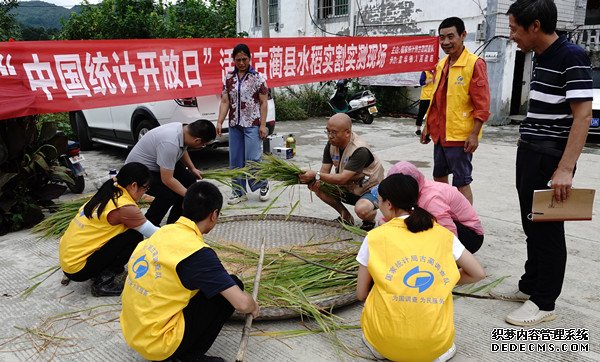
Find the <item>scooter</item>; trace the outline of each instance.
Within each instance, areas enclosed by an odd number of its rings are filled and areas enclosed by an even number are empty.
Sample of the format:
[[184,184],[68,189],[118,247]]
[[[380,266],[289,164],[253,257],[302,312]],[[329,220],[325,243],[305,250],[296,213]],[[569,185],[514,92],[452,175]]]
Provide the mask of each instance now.
[[364,90],[356,93],[348,97],[348,89],[347,85],[350,80],[348,79],[343,79],[336,82],[335,91],[328,103],[335,113],[345,113],[353,119],[357,119],[366,124],[371,124],[378,112],[376,105],[376,99],[374,94],[369,90]]
[[86,174],[85,169],[83,165],[84,157],[80,155],[80,146],[79,142],[69,140],[63,132],[59,131],[53,138],[52,142],[56,148],[59,155],[56,160],[57,163],[65,168],[69,180],[60,179],[54,181],[64,182],[72,193],[81,194],[85,188],[85,181],[84,177]]

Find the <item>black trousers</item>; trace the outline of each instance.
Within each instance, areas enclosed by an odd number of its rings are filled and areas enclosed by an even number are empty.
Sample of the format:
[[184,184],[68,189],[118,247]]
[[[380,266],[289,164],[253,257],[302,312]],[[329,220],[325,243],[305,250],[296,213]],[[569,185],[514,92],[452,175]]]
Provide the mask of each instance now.
[[122,272],[125,265],[128,261],[137,244],[143,240],[143,235],[134,229],[129,229],[124,232],[112,238],[105,244],[88,257],[85,267],[77,273],[72,274],[64,273],[69,279],[79,282],[85,281],[93,278],[99,275],[102,271],[107,270],[118,274]]
[[458,238],[468,251],[469,251],[473,254],[481,248],[484,239],[484,235],[479,235],[473,230],[456,221],[453,221],[457,229]]
[[519,289],[523,292],[530,295],[530,300],[536,304],[540,309],[545,311],[554,310],[556,300],[561,292],[565,272],[567,256],[564,227],[564,222],[531,222],[528,217],[532,211],[533,194],[534,190],[547,189],[547,185],[558,165],[560,157],[534,151],[520,145],[517,152],[516,167],[516,183],[520,206],[522,227],[526,236],[527,250],[527,259],[525,265],[525,271],[519,282]]
[[[155,198],[145,215],[147,219],[158,227],[171,206],[172,208],[167,219],[167,224],[174,223],[181,216],[182,210],[182,205],[183,197],[177,194],[167,187],[162,181],[160,176],[160,172],[151,172],[151,184],[147,193]],[[179,161],[174,168],[174,178],[178,180],[183,186],[187,188],[196,182],[196,177]]]
[[[185,325],[184,335],[180,345],[169,359],[178,359],[183,361],[192,360],[205,354],[210,348],[216,339],[226,321],[230,318],[234,311],[234,307],[220,294],[208,299],[199,291],[183,310]],[[238,286],[243,290],[244,288],[243,284],[237,276],[231,275]]]
[[423,122],[425,115],[430,104],[430,100],[421,100],[420,99],[418,112],[416,120],[416,126],[421,126]]

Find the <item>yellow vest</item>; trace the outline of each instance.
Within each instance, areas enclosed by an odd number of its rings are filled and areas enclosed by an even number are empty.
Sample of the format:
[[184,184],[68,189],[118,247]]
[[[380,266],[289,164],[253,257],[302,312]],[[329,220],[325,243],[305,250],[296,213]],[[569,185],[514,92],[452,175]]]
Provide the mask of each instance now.
[[[434,88],[434,82],[429,82],[431,83],[426,83],[421,89],[420,100],[430,100],[432,97],[433,92]],[[432,79],[433,75],[431,71],[425,71],[426,78],[426,82]]]
[[[469,52],[466,47],[458,59],[449,69],[447,83],[446,106],[446,141],[465,141],[472,130],[474,125],[473,108],[469,92],[469,88],[473,73],[475,64],[479,57]],[[449,60],[449,56],[446,56],[440,60],[436,66],[433,95],[437,91],[442,73],[447,61]],[[482,136],[482,129],[478,136],[479,140]],[[428,114],[431,109],[432,102],[429,107]]]
[[139,244],[133,252],[128,264],[128,274],[122,295],[122,311],[120,317],[120,323],[124,337],[128,345],[148,360],[164,360],[174,353],[182,341],[185,325],[183,310],[191,298],[199,291],[186,289],[182,284],[176,271],[176,265],[200,249],[207,247],[201,233],[194,222],[184,217],[180,217],[175,224],[163,226],[150,237]]
[[395,361],[430,361],[440,356],[450,348],[454,340],[454,333],[452,290],[459,279],[459,273],[452,252],[452,242],[455,235],[435,222],[432,229],[417,233],[412,233],[407,229],[403,219],[396,218],[368,233],[368,247],[369,251],[368,270],[374,281],[374,285],[366,300],[361,318],[362,330],[368,342],[386,358]]
[[353,181],[348,185],[343,185],[348,191],[356,195],[360,196],[382,181],[384,177],[384,169],[378,157],[371,151],[370,146],[354,133],[353,132],[351,138],[342,155],[340,155],[340,150],[338,147],[331,145],[329,149],[332,162],[338,173],[342,173],[344,170],[349,158],[357,148],[364,147],[370,151],[374,159],[370,165],[363,169],[362,173],[367,176],[369,176],[369,180],[365,182],[360,186],[357,181]]
[[131,197],[126,189],[119,186],[123,194],[117,199],[116,205],[111,199],[106,205],[101,215],[97,216],[97,210],[94,211],[90,220],[84,215],[83,211],[84,205],[80,208],[77,215],[73,218],[64,234],[61,238],[59,244],[59,257],[61,269],[66,273],[73,274],[78,272],[83,269],[89,256],[106,244],[113,237],[122,233],[128,229],[124,224],[112,225],[108,223],[107,217],[110,212],[118,208],[128,205],[138,205]]

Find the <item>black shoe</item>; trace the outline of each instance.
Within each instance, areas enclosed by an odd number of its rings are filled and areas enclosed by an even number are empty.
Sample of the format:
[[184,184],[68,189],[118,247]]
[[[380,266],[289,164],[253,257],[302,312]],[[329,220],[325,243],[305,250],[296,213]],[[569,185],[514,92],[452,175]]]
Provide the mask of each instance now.
[[363,222],[360,228],[361,229],[365,231],[369,231],[373,229],[375,227],[375,223],[373,222],[367,221],[363,221]]
[[416,130],[415,133],[417,135],[421,135],[422,131],[421,133],[421,130]]
[[93,282],[91,287],[91,291],[92,295],[96,297],[109,296],[120,296],[123,290],[124,284],[122,278],[118,278],[118,276],[114,271],[104,270],[95,278]]

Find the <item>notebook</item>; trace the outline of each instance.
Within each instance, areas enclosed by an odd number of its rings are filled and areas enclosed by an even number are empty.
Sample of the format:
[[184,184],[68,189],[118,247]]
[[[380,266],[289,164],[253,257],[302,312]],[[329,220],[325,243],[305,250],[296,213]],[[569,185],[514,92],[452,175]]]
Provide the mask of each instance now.
[[557,202],[554,198],[554,192],[551,188],[547,190],[535,190],[534,192],[531,219],[533,222],[554,221],[592,220],[592,215],[595,192],[595,189],[572,189],[569,198],[563,202]]

